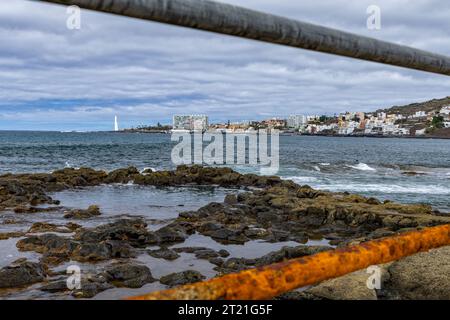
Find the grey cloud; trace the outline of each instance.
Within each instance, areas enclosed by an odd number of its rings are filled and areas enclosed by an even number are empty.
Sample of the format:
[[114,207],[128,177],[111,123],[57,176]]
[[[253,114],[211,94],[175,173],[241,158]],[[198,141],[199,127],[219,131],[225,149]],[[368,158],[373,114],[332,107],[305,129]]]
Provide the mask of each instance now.
[[[331,114],[347,110],[367,110],[448,95],[450,80],[445,77],[328,55],[192,30],[92,12],[82,10],[82,30],[72,31],[65,28],[66,8],[21,0],[0,2],[0,107],[50,100],[80,101],[70,105],[8,110],[0,118],[9,121],[48,121],[49,115],[55,122],[101,120],[118,112],[132,123],[147,118],[149,123],[156,119],[169,119],[172,113],[186,112],[207,113],[214,119],[251,119],[269,115],[284,116],[293,113],[324,113]],[[226,2],[306,21],[443,53],[450,53],[449,29],[450,3],[442,1],[393,1],[339,0],[313,1],[227,0]],[[366,29],[366,9],[369,4],[378,4],[382,10],[382,30],[374,32]],[[92,101],[107,101],[96,106]]]

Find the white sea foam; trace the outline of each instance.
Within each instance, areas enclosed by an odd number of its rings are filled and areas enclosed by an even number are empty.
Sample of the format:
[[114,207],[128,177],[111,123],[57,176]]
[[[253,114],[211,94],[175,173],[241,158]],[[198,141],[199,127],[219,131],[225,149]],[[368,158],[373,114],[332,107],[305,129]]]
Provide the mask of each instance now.
[[360,192],[369,192],[384,193],[388,194],[392,193],[403,194],[422,194],[445,195],[450,195],[450,187],[435,185],[411,185],[406,186],[404,185],[382,184],[353,184],[350,183],[346,184],[320,185],[313,186],[320,189],[325,189],[331,191],[345,191],[357,193]]
[[359,163],[355,165],[348,165],[346,166],[357,170],[366,171],[375,171],[377,170],[373,168],[364,163]]
[[321,170],[319,166],[313,166],[313,169],[320,172]]
[[306,177],[300,176],[289,176],[287,177],[282,177],[282,179],[287,180],[291,180],[298,184],[307,183],[317,182],[318,180],[318,179],[314,177],[310,177],[304,176]]
[[330,163],[319,163],[319,165],[324,166],[330,166]]
[[151,172],[155,172],[158,170],[152,167],[146,167],[142,170],[141,170],[140,174],[141,172],[141,174],[145,171],[149,169],[153,171]]
[[69,161],[66,161],[65,164],[65,168],[70,168],[78,170],[79,169],[78,167],[74,167]]

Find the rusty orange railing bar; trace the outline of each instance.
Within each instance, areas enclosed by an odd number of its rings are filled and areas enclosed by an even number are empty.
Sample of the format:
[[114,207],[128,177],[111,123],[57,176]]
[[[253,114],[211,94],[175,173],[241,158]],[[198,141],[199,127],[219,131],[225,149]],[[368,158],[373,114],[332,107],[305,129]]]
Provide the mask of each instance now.
[[371,241],[356,245],[337,249],[262,267],[251,269],[236,273],[193,284],[181,286],[177,288],[155,292],[145,295],[129,298],[131,300],[213,300],[220,299],[243,300],[257,300],[270,299],[279,295],[307,285],[312,285],[328,279],[335,278],[374,265],[390,262],[420,252],[443,246],[450,245],[450,224],[426,228],[378,240]]

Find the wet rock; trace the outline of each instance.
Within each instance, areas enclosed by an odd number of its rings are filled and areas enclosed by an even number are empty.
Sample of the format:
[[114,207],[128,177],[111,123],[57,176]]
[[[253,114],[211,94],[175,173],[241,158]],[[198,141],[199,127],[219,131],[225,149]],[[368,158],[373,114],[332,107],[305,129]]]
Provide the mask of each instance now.
[[125,242],[121,241],[108,240],[97,243],[83,243],[77,246],[75,250],[72,252],[71,257],[74,260],[82,262],[91,262],[102,261],[111,259],[116,258],[128,258],[135,257],[136,253],[135,249]]
[[107,281],[119,287],[139,288],[148,283],[156,281],[152,276],[150,269],[144,265],[139,264],[131,262],[125,263],[117,263],[110,266],[106,268],[105,273],[105,277]]
[[211,258],[207,260],[210,262],[210,263],[215,265],[219,267],[223,266],[224,262],[225,261],[221,258],[215,257],[217,258]]
[[111,252],[109,246],[104,242],[99,243],[83,243],[78,246],[71,255],[75,259],[73,260],[91,262],[107,260],[111,257]]
[[412,176],[422,175],[426,175],[427,174],[422,172],[408,171],[403,171],[402,173],[403,175]]
[[158,230],[154,233],[158,240],[158,243],[162,243],[162,244],[166,243],[170,243],[183,242],[187,237],[187,235],[181,231],[170,227],[169,225]]
[[188,284],[198,282],[204,280],[205,278],[202,274],[197,271],[191,270],[181,272],[177,273],[173,273],[162,277],[160,280],[161,283],[170,287],[171,287]]
[[77,169],[71,168],[65,168],[65,169],[54,171],[52,175],[55,182],[50,186],[57,189],[70,187],[89,186],[93,186],[98,185],[105,182],[107,176],[106,172],[102,171],[98,171],[93,169],[87,168],[81,168]]
[[42,222],[37,222],[32,225],[28,231],[28,233],[43,233],[47,232],[66,233],[71,233],[72,231],[71,229],[66,226],[61,226],[54,224]]
[[216,251],[212,249],[204,247],[180,247],[172,249],[175,250],[173,251],[179,252],[195,254],[196,258],[209,260],[210,258],[225,257],[229,256],[230,254],[227,250],[221,249],[223,250]]
[[223,249],[222,249],[218,251],[219,256],[224,258],[230,256],[230,254],[227,250]]
[[65,220],[66,219],[86,219],[101,215],[100,209],[99,206],[95,205],[90,205],[87,210],[76,209],[74,210],[66,211],[64,215]]
[[19,205],[13,209],[14,212],[19,214],[28,213],[35,213],[39,212],[39,209],[36,207],[23,205]]
[[12,288],[22,286],[30,285],[34,283],[40,282],[44,280],[46,276],[46,270],[44,266],[40,263],[30,262],[25,259],[21,259],[8,266],[0,269],[0,288]]
[[280,221],[280,215],[277,214],[272,212],[259,212],[257,215],[256,219],[257,223],[263,226],[271,226],[272,224]]
[[220,228],[220,229],[206,233],[204,235],[208,235],[215,240],[222,243],[239,243],[241,244],[246,242],[249,240],[245,235],[242,230],[233,230],[225,228]]
[[19,250],[24,251],[34,251],[40,253],[48,253],[55,254],[70,255],[72,251],[76,248],[77,244],[76,242],[68,238],[63,237],[50,233],[37,236],[30,236],[24,239],[19,240],[16,245]]
[[232,194],[229,194],[225,196],[224,203],[230,205],[234,205],[238,203],[236,195]]
[[0,233],[0,240],[7,240],[11,238],[18,238],[24,236],[25,233],[21,232],[7,232],[5,233]]
[[157,237],[146,229],[147,225],[143,219],[120,219],[114,222],[93,228],[78,230],[75,236],[75,239],[82,242],[97,242],[107,240],[118,240],[127,242],[134,247],[142,247],[148,245],[157,243]]
[[155,258],[168,260],[171,261],[176,259],[180,256],[175,251],[167,248],[161,248],[157,250],[150,250],[146,252],[151,256]]
[[244,233],[248,238],[253,239],[259,239],[268,237],[270,234],[270,233],[267,229],[263,228],[250,227],[244,231]]
[[108,240],[93,242],[80,242],[53,234],[44,234],[37,236],[32,236],[19,240],[16,245],[21,251],[34,251],[43,254],[42,261],[51,265],[56,265],[69,260],[73,260],[83,262],[95,262],[107,260],[115,258],[126,258],[135,257],[136,253],[134,248],[130,244],[125,241],[120,241]]
[[211,249],[205,249],[203,250],[199,250],[195,252],[195,255],[197,259],[206,259],[206,260],[211,258],[215,258],[219,257],[219,254],[215,251]]
[[83,275],[81,281],[81,289],[76,289],[72,292],[72,296],[76,298],[85,298],[83,299],[91,298],[95,296],[101,292],[115,287],[108,283],[103,275]]
[[39,290],[52,293],[63,292],[70,291],[70,290],[67,285],[67,281],[65,280],[58,280],[60,281],[55,281],[47,284],[40,287]]
[[253,267],[258,267],[280,262],[285,260],[297,258],[314,254],[332,249],[331,247],[325,246],[307,246],[302,245],[294,247],[284,247],[281,249],[267,254],[259,258],[254,259],[242,258],[231,258],[226,260],[220,267],[214,268],[222,273],[228,273],[241,271]]
[[[115,170],[109,173],[105,180],[105,183],[120,183],[125,184],[133,180],[135,176],[140,174],[137,168],[133,167],[128,168]],[[151,172],[146,172],[147,174]]]
[[372,198],[368,198],[366,202],[367,204],[376,205],[380,205],[381,203],[378,199],[371,197]]

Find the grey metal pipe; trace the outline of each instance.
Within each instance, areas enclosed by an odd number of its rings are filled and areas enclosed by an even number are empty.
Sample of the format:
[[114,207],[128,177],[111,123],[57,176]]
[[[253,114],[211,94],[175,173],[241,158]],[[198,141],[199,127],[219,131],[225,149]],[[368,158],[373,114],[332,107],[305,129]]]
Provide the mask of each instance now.
[[299,48],[376,62],[446,75],[450,75],[450,57],[350,33],[260,12],[240,7],[207,0],[34,0],[67,5],[77,5],[82,8],[170,24],[240,37]]

